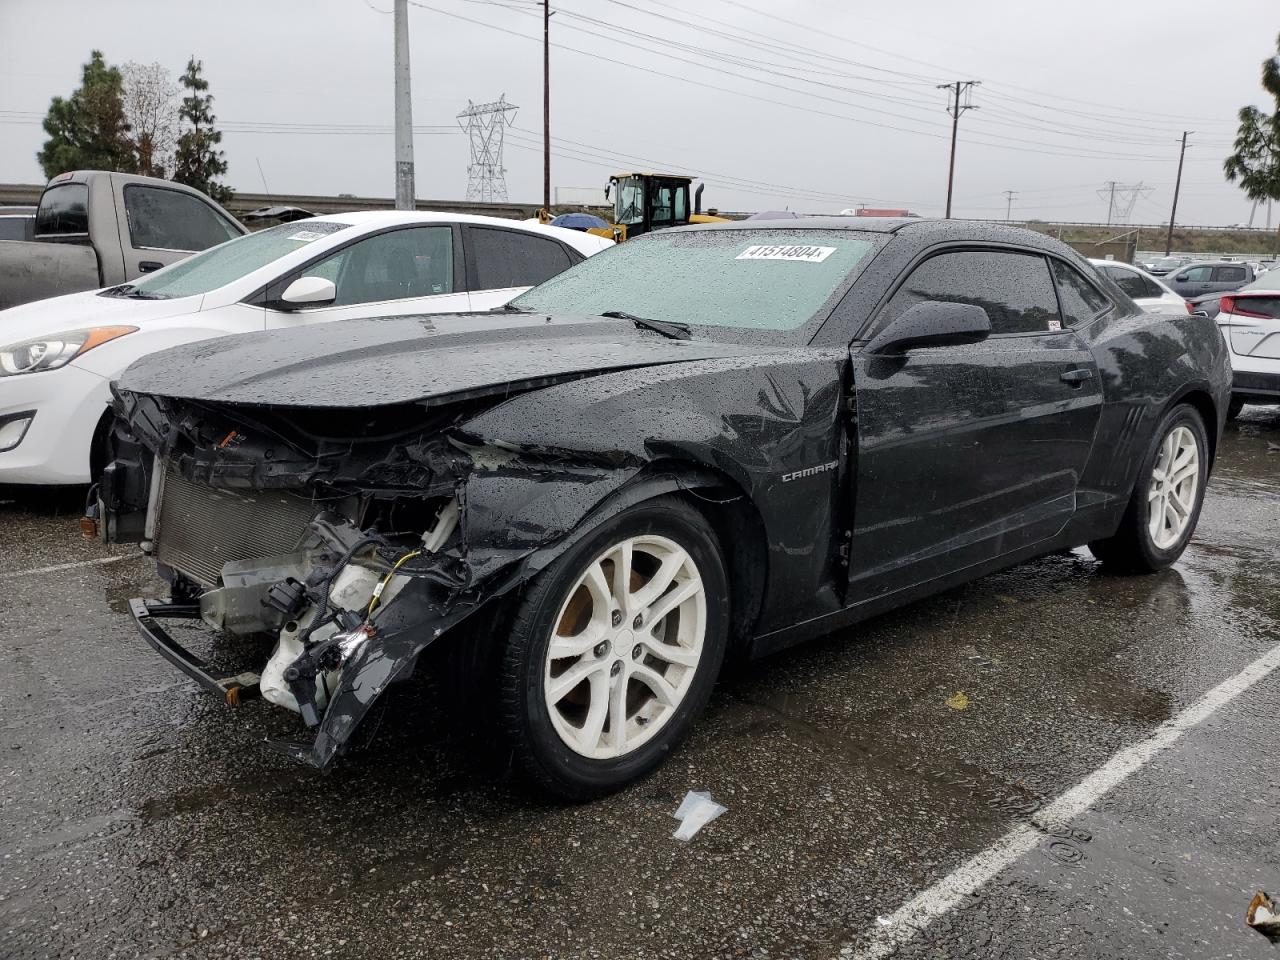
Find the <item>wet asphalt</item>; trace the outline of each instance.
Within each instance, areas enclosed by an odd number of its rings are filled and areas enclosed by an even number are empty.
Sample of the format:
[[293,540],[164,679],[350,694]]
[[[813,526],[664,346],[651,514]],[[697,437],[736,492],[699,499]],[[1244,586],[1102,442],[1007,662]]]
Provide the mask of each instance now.
[[[129,597],[164,595],[146,560],[78,537],[76,500],[18,495],[0,509],[0,958],[88,957],[821,958],[858,956],[885,917],[1197,699],[1280,642],[1280,409],[1252,408],[1226,432],[1195,541],[1174,569],[1141,579],[1105,575],[1084,551],[1043,558],[728,675],[690,742],[641,785],[589,806],[552,806],[529,798],[465,734],[476,718],[444,712],[429,681],[397,693],[371,743],[322,776],[264,751],[256,741],[291,728],[292,718],[257,701],[231,710],[179,676],[135,635],[124,608]],[[1243,923],[1255,890],[1280,891],[1280,671],[1243,693],[908,943],[898,956],[1277,958],[1280,950]],[[687,843],[674,840],[672,812],[688,789],[707,790],[729,810]]]

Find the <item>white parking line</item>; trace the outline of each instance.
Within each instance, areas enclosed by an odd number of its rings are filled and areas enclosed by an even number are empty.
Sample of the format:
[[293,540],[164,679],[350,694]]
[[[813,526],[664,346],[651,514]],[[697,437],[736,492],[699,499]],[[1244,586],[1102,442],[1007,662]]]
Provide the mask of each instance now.
[[867,935],[865,946],[855,950],[852,945],[841,950],[840,957],[855,960],[881,960],[921,933],[931,922],[954,909],[1005,868],[1036,847],[1045,838],[1045,832],[1068,824],[1185,734],[1280,666],[1280,645],[1276,646],[1237,674],[1207,692],[1186,709],[1159,726],[1151,737],[1118,752],[1103,766],[1035,815],[1030,823],[1020,824],[946,877],[900,907],[891,916],[877,918],[878,928]]
[[86,566],[107,564],[127,560],[135,559],[143,555],[135,553],[72,562],[18,571],[0,572],[0,580],[5,580],[49,573]]

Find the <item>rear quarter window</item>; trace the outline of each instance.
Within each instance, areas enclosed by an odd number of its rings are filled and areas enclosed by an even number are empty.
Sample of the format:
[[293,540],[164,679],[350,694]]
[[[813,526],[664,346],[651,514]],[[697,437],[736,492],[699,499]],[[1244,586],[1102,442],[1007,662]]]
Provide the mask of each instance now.
[[1244,282],[1247,278],[1246,268],[1242,266],[1219,266],[1214,269],[1214,281],[1219,282]]
[[1078,271],[1064,262],[1054,259],[1052,264],[1064,321],[1071,327],[1090,322],[1112,306],[1111,301]]

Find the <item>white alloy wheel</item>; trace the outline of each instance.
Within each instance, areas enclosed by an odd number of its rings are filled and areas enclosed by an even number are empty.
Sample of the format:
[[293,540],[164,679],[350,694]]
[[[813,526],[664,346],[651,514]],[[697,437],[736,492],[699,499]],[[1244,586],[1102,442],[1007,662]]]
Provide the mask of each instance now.
[[1162,442],[1157,460],[1153,467],[1148,492],[1148,532],[1155,548],[1167,550],[1179,541],[1190,523],[1195,506],[1199,482],[1200,460],[1199,444],[1193,430],[1179,423],[1171,429]]
[[548,647],[543,687],[546,706],[557,734],[572,751],[586,758],[608,760],[627,755],[652,738],[672,718],[690,688],[701,659],[707,627],[707,596],[702,577],[691,555],[674,540],[649,533],[620,541],[594,559],[578,578],[559,611]]

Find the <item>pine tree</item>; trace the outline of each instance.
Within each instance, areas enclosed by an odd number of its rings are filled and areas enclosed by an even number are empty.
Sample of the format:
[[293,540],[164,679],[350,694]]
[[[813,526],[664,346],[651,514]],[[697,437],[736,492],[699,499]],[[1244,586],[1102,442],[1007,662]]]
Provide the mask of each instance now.
[[[1269,201],[1280,200],[1280,39],[1277,39],[1277,54],[1263,61],[1261,82],[1264,89],[1274,100],[1274,111],[1267,113],[1252,105],[1242,108],[1239,113],[1240,123],[1234,145],[1236,152],[1224,161],[1224,175],[1229,182],[1238,183],[1249,199],[1256,201]],[[1280,247],[1280,234],[1276,243]]]
[[209,85],[202,75],[202,62],[192,56],[179,83],[189,92],[182,100],[178,117],[184,128],[178,138],[174,159],[173,179],[202,191],[219,203],[225,204],[232,198],[234,192],[214,179],[226,174],[228,167],[223,152],[216,147],[221,141],[221,134],[214,126],[216,118],[212,112],[213,97],[207,93]]
[[94,49],[89,62],[83,65],[81,86],[68,98],[54,97],[42,125],[49,137],[36,156],[47,178],[69,170],[84,169],[136,172],[136,155],[131,141],[123,103],[123,81],[119,69],[106,65],[102,52]]

